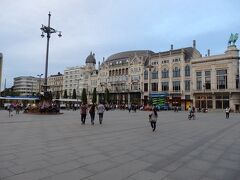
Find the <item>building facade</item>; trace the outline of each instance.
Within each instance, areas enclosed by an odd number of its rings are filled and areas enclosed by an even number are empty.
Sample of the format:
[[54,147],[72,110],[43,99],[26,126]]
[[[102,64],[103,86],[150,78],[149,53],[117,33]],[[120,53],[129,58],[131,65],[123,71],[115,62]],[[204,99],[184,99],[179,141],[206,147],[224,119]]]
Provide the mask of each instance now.
[[224,54],[212,56],[210,56],[210,51],[207,57],[202,57],[201,53],[196,48],[196,42],[193,40],[193,46],[179,49],[173,49],[173,45],[169,51],[155,53],[148,50],[128,51],[111,55],[107,60],[101,63],[98,74],[97,89],[99,100],[104,100],[106,87],[110,93],[110,103],[117,104],[142,104],[146,105],[150,103],[161,104],[167,104],[170,108],[177,107],[185,110],[192,106],[199,108],[218,109],[224,109],[228,107],[235,111],[239,111],[240,101],[239,76],[239,51],[235,45],[229,46]]
[[142,85],[143,83],[143,78],[142,73],[143,75],[144,64],[149,57],[154,53],[148,50],[139,50],[137,51],[131,51],[123,52],[111,55],[108,59],[101,64],[99,71],[98,85],[97,90],[100,100],[103,100],[106,88],[109,90],[110,96],[110,103],[117,104],[125,104],[134,103],[141,104],[141,95],[143,91]]
[[194,103],[195,107],[199,108],[218,109],[224,109],[228,107],[235,111],[239,111],[240,103],[240,98],[239,75],[239,51],[235,45],[230,45],[224,54],[217,55],[213,56],[207,55],[209,56],[194,59],[191,64],[192,68],[192,78],[193,86],[192,91]]
[[2,73],[3,59],[3,55],[4,54],[0,53],[0,93],[2,89],[1,90],[2,86],[1,87],[2,84]]
[[61,98],[63,93],[63,73],[62,75],[59,71],[58,74],[54,75],[50,75],[47,80],[48,88],[49,86],[49,91],[51,91],[53,96],[53,98],[57,98],[57,97]]
[[14,92],[19,93],[20,96],[30,96],[35,95],[37,94],[39,89],[38,86],[39,88],[38,81],[39,83],[39,78],[37,78],[30,76],[21,76],[19,77],[15,77],[14,80]]
[[95,54],[91,52],[90,55],[87,56],[85,63],[87,65],[83,66],[79,66],[66,68],[64,71],[63,82],[63,93],[66,89],[68,97],[71,98],[73,93],[74,88],[76,91],[77,98],[80,98],[83,88],[85,88],[86,89],[89,102],[91,102],[91,92],[92,94],[94,88],[97,87],[98,71],[95,67],[96,63]]

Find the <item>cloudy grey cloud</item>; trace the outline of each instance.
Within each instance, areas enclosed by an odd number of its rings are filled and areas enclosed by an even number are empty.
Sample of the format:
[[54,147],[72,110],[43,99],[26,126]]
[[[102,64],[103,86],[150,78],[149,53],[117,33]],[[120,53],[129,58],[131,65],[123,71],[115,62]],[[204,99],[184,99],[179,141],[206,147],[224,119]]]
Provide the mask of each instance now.
[[195,0],[174,0],[170,1],[158,0],[70,0],[67,1],[59,0],[0,0],[1,7],[0,18],[1,29],[0,30],[0,51],[4,56],[3,76],[7,79],[8,86],[12,85],[13,77],[24,75],[30,75],[34,76],[44,72],[46,44],[46,38],[42,39],[40,30],[41,24],[47,24],[47,15],[50,10],[52,14],[51,22],[53,27],[63,32],[63,37],[59,38],[53,35],[50,41],[49,72],[51,74],[61,72],[67,67],[72,66],[83,65],[86,58],[90,51],[94,51],[99,62],[103,57],[107,57],[114,53],[127,50],[140,49],[149,49],[156,52],[168,50],[171,43],[176,48],[191,46],[193,38],[197,40],[197,48],[204,54],[207,49],[211,48],[213,53],[223,53],[226,48],[228,37],[231,32],[239,32],[240,26],[239,22],[240,16],[238,9],[240,2],[237,0],[203,0],[199,1]]

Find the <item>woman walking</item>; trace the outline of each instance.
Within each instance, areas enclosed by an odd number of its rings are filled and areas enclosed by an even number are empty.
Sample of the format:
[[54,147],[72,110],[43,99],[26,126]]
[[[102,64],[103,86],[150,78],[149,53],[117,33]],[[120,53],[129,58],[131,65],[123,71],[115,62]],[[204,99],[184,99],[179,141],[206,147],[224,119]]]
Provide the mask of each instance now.
[[156,127],[156,123],[158,116],[156,108],[155,107],[150,115],[149,113],[149,121],[151,125],[152,129],[152,131],[155,131]]
[[89,112],[91,119],[91,124],[94,125],[95,115],[95,104],[92,104],[90,108]]

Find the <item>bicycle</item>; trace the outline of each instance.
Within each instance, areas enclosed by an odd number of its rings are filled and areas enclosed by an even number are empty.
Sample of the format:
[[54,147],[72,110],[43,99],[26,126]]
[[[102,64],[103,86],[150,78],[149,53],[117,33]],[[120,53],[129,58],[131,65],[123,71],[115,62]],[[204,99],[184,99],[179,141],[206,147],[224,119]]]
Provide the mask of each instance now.
[[195,113],[190,113],[188,116],[188,120],[195,120]]

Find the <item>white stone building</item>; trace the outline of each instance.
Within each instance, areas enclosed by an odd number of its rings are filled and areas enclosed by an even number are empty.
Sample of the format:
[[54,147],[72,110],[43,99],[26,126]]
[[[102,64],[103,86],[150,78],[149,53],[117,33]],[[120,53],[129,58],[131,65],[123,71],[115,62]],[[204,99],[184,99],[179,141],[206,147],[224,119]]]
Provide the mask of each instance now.
[[63,73],[62,75],[59,71],[58,74],[52,75],[49,76],[47,80],[48,88],[49,88],[48,90],[52,92],[53,98],[56,98],[58,96],[61,98],[63,94]]
[[240,98],[239,75],[239,51],[235,45],[229,46],[224,54],[217,55],[211,56],[209,55],[205,57],[197,58],[192,61],[192,78],[193,86],[192,91],[194,103],[195,107],[199,108],[218,109],[224,109],[228,107],[235,111],[239,111],[240,105]]
[[80,98],[83,88],[85,88],[87,92],[88,97],[88,101],[91,102],[91,94],[95,86],[96,88],[97,86],[97,76],[98,72],[95,67],[96,63],[95,55],[91,52],[89,56],[87,57],[85,62],[86,64],[85,66],[81,66],[71,67],[64,70],[63,85],[63,94],[66,89],[67,91],[68,97],[72,97],[73,90],[75,89],[76,91],[77,97]]
[[34,77],[30,76],[18,76],[20,77],[15,77],[14,80],[14,92],[20,93],[18,94],[21,96],[30,96],[35,95],[37,94],[39,89],[38,90],[39,85],[38,84],[39,78]]

